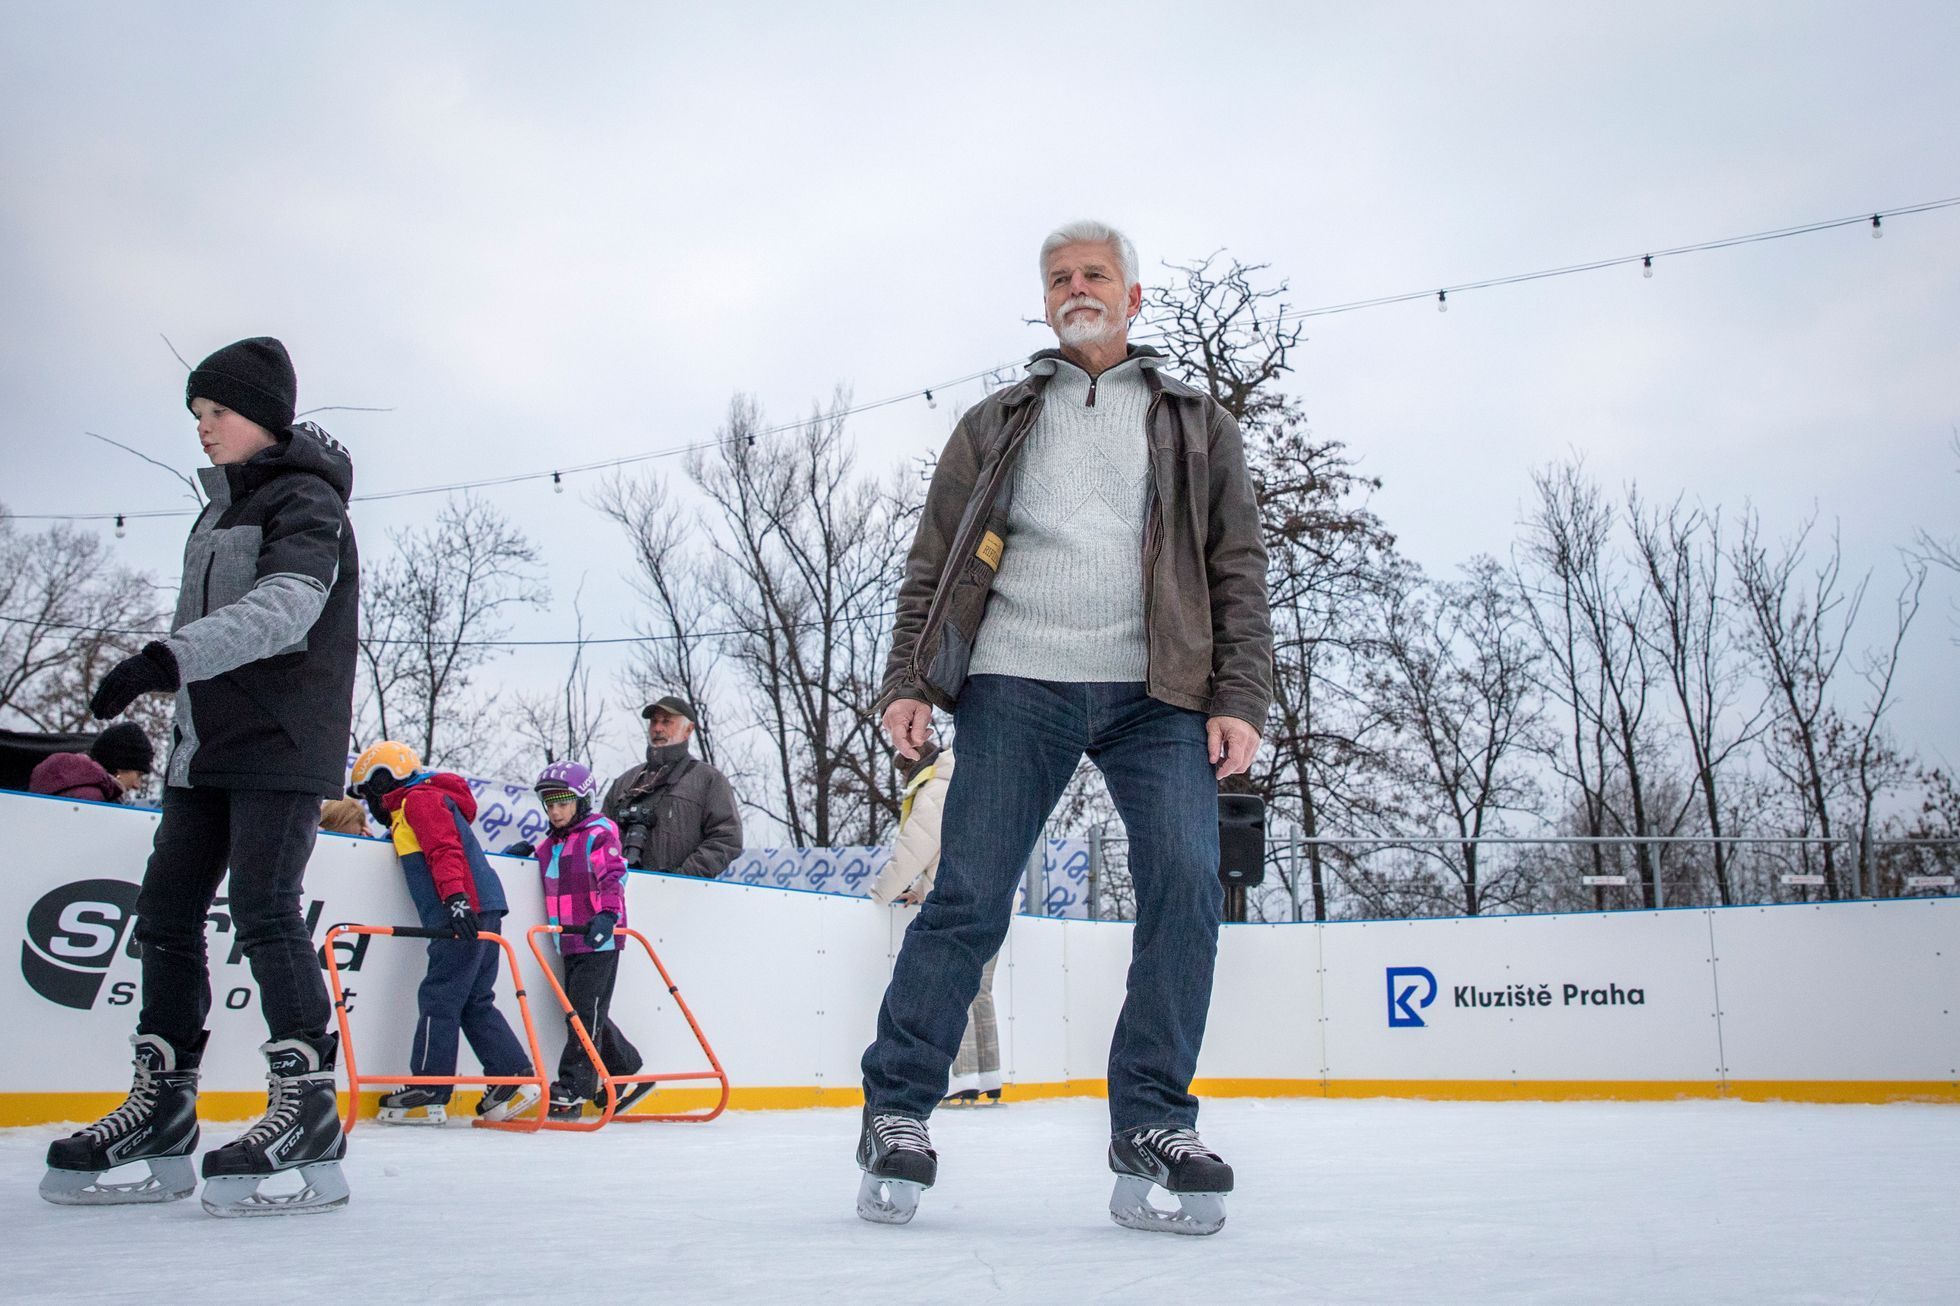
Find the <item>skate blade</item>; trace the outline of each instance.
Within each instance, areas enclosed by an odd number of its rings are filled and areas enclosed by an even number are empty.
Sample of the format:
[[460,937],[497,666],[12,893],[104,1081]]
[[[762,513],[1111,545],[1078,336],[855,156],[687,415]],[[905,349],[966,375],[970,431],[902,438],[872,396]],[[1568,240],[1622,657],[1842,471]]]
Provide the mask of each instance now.
[[911,1181],[880,1177],[866,1173],[862,1176],[857,1202],[857,1213],[864,1220],[880,1224],[901,1225],[908,1223],[915,1215],[923,1185]]
[[400,1108],[380,1107],[377,1112],[377,1123],[393,1125],[418,1126],[440,1126],[446,1123],[447,1117],[446,1108],[438,1104],[424,1107]]
[[490,1122],[499,1122],[521,1114],[541,1098],[542,1092],[534,1085],[523,1085],[508,1099],[487,1111],[479,1112],[479,1119]]
[[178,1200],[189,1196],[196,1189],[197,1177],[191,1156],[149,1158],[146,1162],[151,1173],[145,1179],[113,1183],[102,1183],[102,1176],[110,1171],[93,1172],[49,1169],[41,1180],[39,1194],[53,1204],[78,1205],[152,1204]]
[[1121,1226],[1139,1231],[1204,1236],[1217,1233],[1227,1221],[1223,1193],[1169,1193],[1179,1204],[1178,1211],[1164,1211],[1151,1203],[1151,1181],[1136,1176],[1118,1175],[1108,1208],[1112,1219]]
[[269,1194],[259,1191],[260,1185],[273,1175],[236,1175],[212,1177],[205,1180],[201,1199],[204,1209],[213,1216],[225,1218],[302,1214],[337,1209],[346,1205],[350,1194],[338,1161],[316,1163],[296,1167],[303,1186],[296,1192]]

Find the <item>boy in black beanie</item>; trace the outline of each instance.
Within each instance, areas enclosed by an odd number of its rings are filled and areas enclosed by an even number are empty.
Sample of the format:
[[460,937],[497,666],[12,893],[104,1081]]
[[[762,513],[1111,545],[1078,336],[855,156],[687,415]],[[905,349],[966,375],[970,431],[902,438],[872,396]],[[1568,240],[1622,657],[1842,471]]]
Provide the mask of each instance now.
[[[172,633],[107,672],[90,703],[97,719],[114,718],[145,692],[176,693],[160,823],[136,908],[142,965],[142,1006],[135,1036],[135,1082],[123,1107],[50,1148],[42,1196],[64,1205],[167,1201],[189,1195],[196,1183],[189,1160],[197,1149],[196,1089],[210,999],[204,920],[228,867],[233,928],[254,972],[269,1033],[268,1111],[243,1136],[203,1156],[204,1207],[217,1215],[273,1214],[338,1207],[347,1201],[335,1083],[337,1047],[321,967],[300,910],[301,881],[317,832],[321,797],[339,795],[351,723],[358,598],[358,557],[346,507],[352,489],[352,462],[339,444],[312,423],[295,424],[296,376],[281,341],[255,337],[219,349],[190,373],[185,398],[212,466],[199,473],[209,501],[190,532]],[[299,1194],[270,1198],[257,1192],[264,1177],[297,1168],[305,1184]],[[138,1183],[103,1183],[105,1170],[147,1160],[152,1176]]]

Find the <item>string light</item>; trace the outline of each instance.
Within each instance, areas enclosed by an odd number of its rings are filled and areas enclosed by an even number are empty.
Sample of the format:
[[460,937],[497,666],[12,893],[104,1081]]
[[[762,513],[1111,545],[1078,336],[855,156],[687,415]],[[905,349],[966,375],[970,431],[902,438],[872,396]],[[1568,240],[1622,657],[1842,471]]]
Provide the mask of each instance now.
[[[1439,312],[1448,312],[1448,290],[1480,290],[1584,273],[1639,261],[1644,276],[1651,276],[1653,258],[1718,250],[1868,223],[1873,239],[1883,238],[1882,217],[1960,207],[1960,195],[1876,212],[1676,246],[1643,255],[1629,255],[1463,283],[1434,292]],[[557,485],[561,474],[533,471],[354,496],[353,503],[368,502],[492,487],[540,479],[549,474]],[[1404,303],[1428,297],[1430,291],[1412,291],[1279,313],[1274,325]],[[994,374],[1016,366],[1009,364],[982,369],[966,376],[938,383],[933,389],[914,390],[835,411],[834,416],[847,416],[924,397],[936,408],[936,391],[980,379],[992,387]],[[607,470],[665,457],[720,447],[733,442],[730,436],[585,463],[573,468],[573,472]],[[96,513],[8,513],[8,517],[19,520],[99,521],[118,514]],[[745,443],[752,447],[757,434],[776,434],[803,426],[798,420],[745,434]],[[195,510],[160,509],[127,514],[135,518],[192,516]]]
[[126,526],[126,520],[124,514],[117,514],[115,518],[114,529],[115,537],[119,539],[125,538],[127,533]]
[[561,474],[557,471],[553,471],[551,477],[554,493],[562,494],[564,490]]

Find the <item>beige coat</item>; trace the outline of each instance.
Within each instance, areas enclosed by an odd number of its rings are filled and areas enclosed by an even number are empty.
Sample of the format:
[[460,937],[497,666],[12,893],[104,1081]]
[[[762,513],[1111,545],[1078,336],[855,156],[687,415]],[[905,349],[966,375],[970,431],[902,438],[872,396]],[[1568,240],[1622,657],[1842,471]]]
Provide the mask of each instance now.
[[932,772],[914,795],[910,812],[899,831],[892,858],[867,891],[872,900],[888,905],[916,882],[922,895],[930,891],[940,861],[942,820],[945,798],[954,766],[954,756],[950,750],[944,750],[931,762]]

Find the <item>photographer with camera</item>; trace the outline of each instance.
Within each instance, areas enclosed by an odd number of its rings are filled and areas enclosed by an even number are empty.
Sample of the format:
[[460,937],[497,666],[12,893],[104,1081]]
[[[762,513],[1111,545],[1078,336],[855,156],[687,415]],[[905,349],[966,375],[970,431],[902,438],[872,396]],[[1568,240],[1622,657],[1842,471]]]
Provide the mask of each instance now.
[[671,694],[645,706],[642,713],[649,726],[646,760],[615,779],[602,801],[602,811],[619,826],[627,865],[638,869],[713,878],[725,870],[742,848],[741,825],[732,788],[724,775],[712,765],[689,754],[689,743],[698,720],[692,704]]

